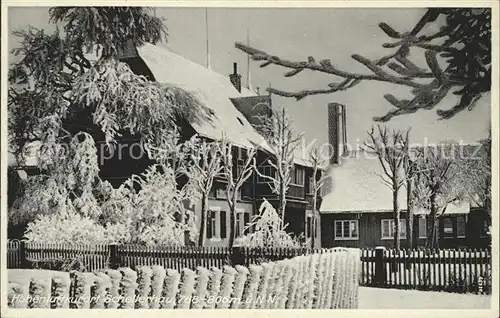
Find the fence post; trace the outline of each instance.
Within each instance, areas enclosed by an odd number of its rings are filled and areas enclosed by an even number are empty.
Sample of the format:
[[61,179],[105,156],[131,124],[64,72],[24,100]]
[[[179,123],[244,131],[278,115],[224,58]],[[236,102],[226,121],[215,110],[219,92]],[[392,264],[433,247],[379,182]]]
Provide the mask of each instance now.
[[28,268],[26,253],[25,246],[25,241],[20,241],[18,253],[19,257],[20,267],[24,269]]
[[110,244],[109,247],[109,261],[108,259],[109,268],[114,269],[116,269],[120,267],[120,263],[118,255],[118,245],[116,244]]
[[231,250],[231,260],[232,266],[241,265],[245,266],[246,265],[245,262],[244,247],[240,246],[233,246]]
[[386,278],[386,273],[384,261],[384,255],[385,247],[381,246],[375,248],[375,282],[376,286],[381,286],[385,284]]

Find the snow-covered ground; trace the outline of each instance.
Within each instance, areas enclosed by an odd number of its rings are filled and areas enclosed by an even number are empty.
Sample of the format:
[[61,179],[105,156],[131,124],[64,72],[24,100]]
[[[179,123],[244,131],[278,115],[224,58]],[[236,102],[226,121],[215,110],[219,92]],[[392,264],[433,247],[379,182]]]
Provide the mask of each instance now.
[[491,295],[460,294],[440,292],[433,292],[410,290],[387,289],[364,287],[359,287],[359,309],[489,309],[491,306]]

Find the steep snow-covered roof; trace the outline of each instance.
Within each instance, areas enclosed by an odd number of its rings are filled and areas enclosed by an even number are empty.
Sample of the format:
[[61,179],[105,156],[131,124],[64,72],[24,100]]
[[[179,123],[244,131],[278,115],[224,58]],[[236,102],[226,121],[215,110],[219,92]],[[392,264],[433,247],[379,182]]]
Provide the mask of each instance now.
[[253,128],[244,115],[239,112],[229,98],[235,98],[251,96],[256,96],[256,94],[243,87],[241,93],[237,91],[228,78],[210,70],[177,54],[165,48],[150,44],[145,44],[137,48],[138,54],[144,61],[151,71],[158,82],[169,83],[180,87],[197,95],[200,100],[204,105],[212,110],[214,114],[212,120],[199,123],[192,123],[193,128],[201,135],[213,139],[219,139],[224,136],[232,142],[240,146],[247,147],[259,146],[265,149],[269,149],[267,144],[263,137]]
[[[383,182],[381,177],[384,173],[381,165],[377,158],[373,154],[369,154],[362,151],[353,151],[348,158],[344,158],[340,165],[330,167],[328,172],[330,177],[330,185],[329,190],[323,197],[320,212],[324,214],[335,213],[343,213],[350,212],[354,213],[367,212],[387,212],[393,210],[392,195],[392,190]],[[450,203],[446,209],[445,214],[465,214],[469,212],[470,208],[470,202],[462,202],[458,203]],[[399,192],[398,197],[398,203],[400,210],[407,210],[406,188],[402,187]],[[422,210],[417,210],[414,214],[427,214]]]
[[[392,191],[382,180],[383,170],[377,158],[363,152],[353,152],[349,158],[345,158],[341,165],[331,167],[329,172],[330,180],[330,191],[323,197],[320,209],[320,213],[359,212],[380,212],[392,211]],[[400,189],[398,201],[400,209],[407,209],[405,189]]]

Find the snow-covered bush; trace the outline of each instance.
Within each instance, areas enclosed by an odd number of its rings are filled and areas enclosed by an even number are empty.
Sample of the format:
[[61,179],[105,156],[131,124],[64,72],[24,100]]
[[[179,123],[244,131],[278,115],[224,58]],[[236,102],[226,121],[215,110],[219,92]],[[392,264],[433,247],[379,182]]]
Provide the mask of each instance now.
[[151,266],[152,271],[151,286],[151,294],[153,299],[150,305],[150,309],[158,309],[161,305],[160,301],[162,296],[163,286],[166,275],[166,270],[162,267],[158,265]]
[[[257,295],[261,297],[261,299],[267,299],[270,280],[273,274],[275,264],[271,262],[267,263],[261,264],[262,268],[263,268],[261,278],[259,283]],[[263,301],[255,303],[255,308],[264,308],[264,304]]]
[[137,281],[138,285],[136,294],[138,297],[137,301],[134,308],[149,308],[149,304],[148,297],[151,291],[151,279],[153,272],[149,266],[139,266],[136,268],[137,276]]
[[208,294],[208,285],[210,277],[210,273],[208,269],[205,268],[200,266],[201,267],[197,267],[197,271],[198,279],[196,286],[195,294],[197,297],[197,301],[193,302],[192,304],[192,308],[195,309],[203,309],[206,304],[206,298]]
[[240,308],[242,298],[245,285],[249,271],[246,267],[240,265],[236,265],[235,268],[237,272],[235,279],[234,284],[233,292],[231,298],[237,300],[233,302],[232,302],[230,307],[233,308]]
[[111,280],[109,276],[102,272],[98,272],[95,279],[94,283],[91,289],[92,301],[91,299],[90,308],[102,309],[106,308],[106,300],[108,296],[109,291],[111,287]]
[[211,309],[215,308],[216,304],[214,300],[215,299],[219,296],[219,293],[221,289],[221,281],[223,273],[219,268],[213,267],[210,271],[209,277],[208,290],[208,300],[205,306],[205,308]]
[[166,277],[164,283],[163,292],[162,296],[164,301],[160,308],[172,309],[174,308],[177,294],[179,289],[179,284],[181,275],[177,270],[171,269],[166,269]]
[[135,305],[135,293],[138,286],[137,281],[137,273],[129,268],[126,267],[117,269],[121,272],[122,276],[120,283],[121,297],[122,295],[120,306],[119,308],[124,309],[134,309]]
[[120,295],[120,284],[122,276],[121,272],[117,270],[109,269],[108,269],[103,272],[110,278],[109,297],[110,297],[106,302],[106,308],[114,309],[119,308],[120,303],[118,298]]
[[229,308],[230,304],[230,297],[233,291],[233,284],[235,280],[236,273],[237,273],[236,269],[230,266],[227,265],[223,266],[223,270],[219,295],[221,301],[216,302],[216,308],[220,308],[225,309]]
[[69,275],[66,273],[56,272],[52,277],[52,291],[51,293],[54,301],[51,305],[52,308],[69,308],[69,302],[67,302],[67,298],[65,298],[69,296],[69,290],[71,282]]
[[196,276],[196,272],[193,271],[187,268],[183,268],[181,275],[181,280],[180,289],[176,301],[176,308],[183,309],[189,309],[191,302],[194,291],[195,293]]
[[264,267],[257,265],[249,265],[249,276],[245,284],[245,285],[242,297],[242,308],[246,309],[250,309],[254,308],[254,300],[256,299],[262,272]]
[[91,296],[91,288],[93,284],[96,276],[92,273],[84,273],[76,271],[70,272],[71,282],[73,286],[73,295],[72,302],[70,305],[71,308],[84,309],[90,308],[90,304],[89,300]]
[[286,247],[290,248],[295,247],[301,247],[300,240],[292,238],[285,230],[287,226],[283,226],[281,218],[274,207],[265,199],[264,200],[259,208],[259,213],[254,215],[246,228],[247,229],[251,228],[253,232],[244,236],[241,241],[241,245],[244,246],[253,248],[262,247]]

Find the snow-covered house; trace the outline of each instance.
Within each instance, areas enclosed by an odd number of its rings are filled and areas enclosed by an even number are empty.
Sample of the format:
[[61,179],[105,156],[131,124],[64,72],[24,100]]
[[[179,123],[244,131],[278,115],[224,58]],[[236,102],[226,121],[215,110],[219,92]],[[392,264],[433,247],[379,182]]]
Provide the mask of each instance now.
[[[234,73],[226,77],[181,56],[166,48],[150,44],[145,44],[139,47],[129,46],[120,59],[127,64],[134,73],[143,75],[150,80],[174,85],[195,94],[200,102],[211,112],[210,119],[187,122],[181,128],[183,138],[187,139],[196,134],[210,140],[217,140],[224,137],[236,146],[233,156],[236,169],[243,157],[245,148],[257,148],[257,162],[267,160],[272,154],[271,149],[263,137],[252,124],[257,124],[255,114],[264,115],[269,108],[258,105],[271,105],[271,95],[261,95],[241,85],[241,78],[234,63]],[[288,229],[298,236],[308,230],[306,236],[311,233],[312,213],[311,209],[312,195],[308,190],[312,171],[306,160],[297,158],[293,175],[294,184],[290,187],[286,221],[289,225]],[[207,236],[206,245],[223,246],[228,244],[229,209],[225,196],[225,182],[219,179],[215,182],[209,198],[209,210],[207,222]],[[117,187],[132,175],[142,173],[153,161],[146,156],[135,158],[127,151],[114,156],[98,156],[104,158],[100,164],[100,177]],[[255,175],[244,184],[238,196],[236,224],[236,235],[242,235],[244,227],[258,208],[264,197],[273,204],[277,201],[270,192],[268,183],[260,183]],[[120,144],[128,143],[133,144],[138,141],[139,136],[124,136],[119,139]],[[194,209],[197,215],[201,215],[201,204],[197,204]]]
[[[320,209],[321,227],[321,241],[322,247],[333,247],[337,246],[358,247],[393,246],[393,205],[392,190],[380,180],[384,172],[380,163],[375,155],[362,151],[355,151],[347,152],[342,147],[346,142],[345,110],[343,105],[329,104],[329,141],[334,149],[329,170],[330,182],[329,192],[324,195]],[[484,209],[468,202],[449,204],[440,220],[439,229],[439,246],[443,248],[462,247],[485,247],[488,243],[486,216]],[[413,247],[425,246],[427,231],[425,212],[416,210],[413,225]],[[399,192],[398,203],[401,213],[401,247],[408,247],[407,195],[406,188],[402,188]]]
[[[214,141],[224,136],[238,148],[234,154],[236,167],[243,158],[242,149],[252,147],[257,149],[257,164],[266,161],[273,153],[266,141],[254,126],[260,123],[257,115],[270,115],[271,95],[261,95],[241,85],[241,76],[238,72],[236,63],[233,64],[233,73],[226,77],[187,59],[165,48],[149,44],[136,48],[130,47],[123,59],[134,72],[148,76],[153,80],[173,84],[195,94],[199,99],[212,113],[210,120],[189,123],[189,127],[182,127],[188,139],[191,132]],[[287,201],[287,208],[285,222],[289,224],[288,230],[296,235],[304,234],[308,238],[312,235],[312,194],[310,190],[310,183],[313,172],[305,158],[297,157],[295,163]],[[207,223],[207,245],[226,245],[228,241],[229,209],[225,200],[225,185],[223,180],[216,180],[209,202],[209,213]],[[236,220],[236,233],[242,236],[244,226],[258,209],[264,197],[273,204],[277,203],[276,198],[271,192],[267,182],[262,182],[255,174],[243,187],[239,193],[238,212]],[[196,211],[199,216],[201,207],[197,204]],[[315,237],[319,237],[318,230]]]

